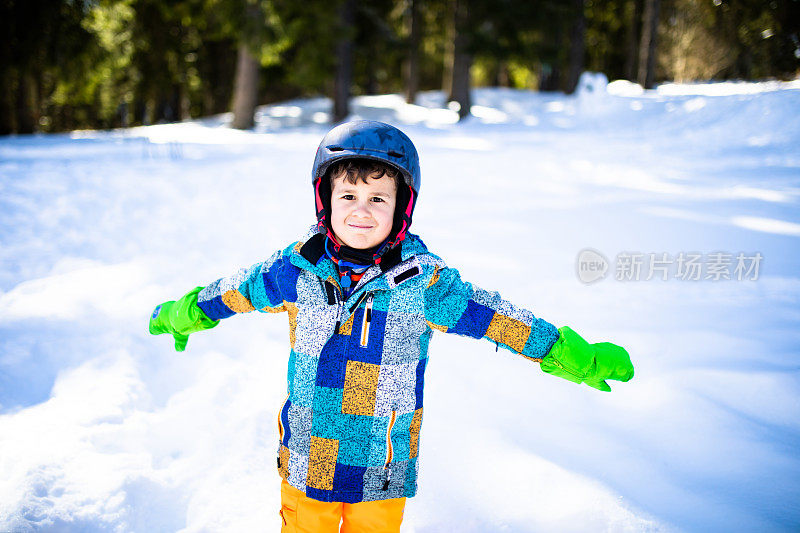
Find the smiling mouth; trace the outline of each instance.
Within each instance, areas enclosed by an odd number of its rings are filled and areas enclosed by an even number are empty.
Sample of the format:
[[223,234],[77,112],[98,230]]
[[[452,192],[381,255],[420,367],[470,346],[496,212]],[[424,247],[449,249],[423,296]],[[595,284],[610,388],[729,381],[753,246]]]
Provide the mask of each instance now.
[[349,224],[350,227],[358,229],[370,229],[373,227],[368,225]]

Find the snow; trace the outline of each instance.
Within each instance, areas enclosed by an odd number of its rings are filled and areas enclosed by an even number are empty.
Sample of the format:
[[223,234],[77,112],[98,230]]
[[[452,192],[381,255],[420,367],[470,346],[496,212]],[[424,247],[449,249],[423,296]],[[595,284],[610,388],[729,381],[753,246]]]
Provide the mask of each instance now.
[[[575,96],[504,89],[476,89],[474,115],[460,124],[440,92],[424,93],[413,106],[396,94],[356,98],[352,116],[395,122],[419,147],[424,181],[413,227],[429,246],[476,284],[490,288],[559,326],[568,324],[592,342],[608,340],[627,347],[636,366],[636,378],[606,394],[543,374],[534,364],[482,342],[438,334],[431,343],[418,496],[409,500],[402,531],[787,531],[800,529],[800,267],[800,82],[668,84],[653,90],[591,76]],[[255,314],[232,318],[213,331],[192,335],[185,353],[173,352],[171,338],[148,336],[146,322],[154,305],[268,257],[271,252],[297,239],[314,220],[309,172],[317,143],[327,129],[329,102],[319,97],[261,107],[254,132],[231,131],[226,115],[190,122],[114,131],[0,138],[0,531],[278,531],[279,479],[274,467],[278,408],[284,397],[287,350],[285,317]],[[616,280],[613,262],[619,253],[763,255],[758,280]],[[576,257],[588,248],[613,261],[605,279],[586,285],[577,278]]]

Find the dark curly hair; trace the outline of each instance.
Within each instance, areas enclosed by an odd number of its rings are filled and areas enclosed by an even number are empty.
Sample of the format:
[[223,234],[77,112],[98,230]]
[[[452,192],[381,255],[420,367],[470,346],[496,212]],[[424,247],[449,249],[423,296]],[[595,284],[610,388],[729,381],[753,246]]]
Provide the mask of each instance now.
[[383,163],[366,159],[357,159],[353,158],[344,160],[333,164],[328,171],[328,175],[330,180],[331,190],[333,187],[333,181],[344,176],[345,180],[355,185],[360,178],[366,184],[368,178],[378,179],[387,176],[393,180],[395,185],[395,190],[397,190],[400,174],[396,169]]

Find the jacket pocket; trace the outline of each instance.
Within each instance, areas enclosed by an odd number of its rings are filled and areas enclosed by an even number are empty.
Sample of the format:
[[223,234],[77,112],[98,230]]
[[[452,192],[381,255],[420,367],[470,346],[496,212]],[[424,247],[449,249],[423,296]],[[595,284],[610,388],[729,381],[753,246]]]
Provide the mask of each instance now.
[[386,438],[386,459],[384,467],[385,480],[382,489],[384,491],[388,490],[390,481],[391,473],[389,466],[393,459],[393,447],[391,437],[393,426],[396,420],[397,412],[393,410],[387,427]]
[[283,441],[285,430],[282,418],[283,411],[287,404],[290,396],[288,393],[287,396],[280,408],[278,414],[278,420],[279,442],[279,447],[277,457],[277,465],[279,469],[282,467],[280,453],[281,448],[283,445]]

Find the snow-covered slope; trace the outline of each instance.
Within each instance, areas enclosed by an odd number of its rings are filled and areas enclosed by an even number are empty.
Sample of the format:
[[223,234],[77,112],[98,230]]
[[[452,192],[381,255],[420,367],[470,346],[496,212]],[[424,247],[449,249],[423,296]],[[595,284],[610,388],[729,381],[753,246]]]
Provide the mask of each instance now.
[[[593,342],[609,340],[629,348],[637,377],[606,394],[545,375],[532,363],[484,343],[439,334],[433,339],[427,376],[419,493],[408,505],[402,531],[787,531],[800,529],[800,213],[800,83],[665,85],[653,91],[588,78],[577,97],[498,89],[476,89],[474,117],[459,125],[439,93],[424,93],[413,107],[395,95],[356,98],[354,116],[394,122],[410,135],[421,152],[423,184],[413,229],[467,279],[501,294],[557,325],[569,325]],[[226,117],[121,131],[0,138],[0,531],[278,531],[279,485],[274,460],[277,435],[276,413],[285,392],[287,346],[285,317],[258,314],[236,317],[211,332],[191,336],[186,353],[173,352],[169,338],[147,335],[147,318],[155,304],[258,261],[297,238],[313,221],[310,169],[317,143],[327,129],[327,100],[297,100],[262,108],[254,133],[225,128]],[[762,256],[758,279],[690,280],[675,277],[679,254],[699,253],[706,269],[716,252],[735,255]],[[590,247],[610,262],[606,278],[587,285],[576,275],[577,254]],[[640,280],[616,280],[623,255],[645,254]],[[669,255],[669,280],[647,279],[649,253]]]

